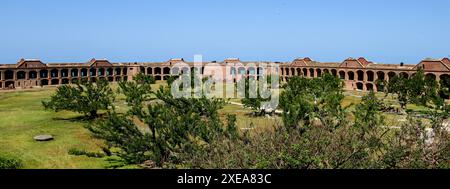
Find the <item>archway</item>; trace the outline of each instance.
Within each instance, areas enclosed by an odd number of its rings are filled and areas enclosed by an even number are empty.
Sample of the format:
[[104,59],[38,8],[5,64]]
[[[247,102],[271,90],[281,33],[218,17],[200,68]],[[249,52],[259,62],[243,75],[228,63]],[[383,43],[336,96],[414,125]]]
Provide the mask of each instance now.
[[238,69],[238,73],[241,75],[245,75],[246,71],[244,67],[239,67]]
[[160,67],[156,67],[158,68],[155,68],[155,74],[162,74],[162,69]]
[[51,85],[59,85],[59,79],[52,79],[51,81]]
[[166,67],[164,67],[163,70],[163,74],[168,74],[166,75],[170,74],[170,68]]
[[121,68],[116,68],[115,71],[115,75],[121,75]]
[[290,75],[289,72],[289,68],[285,68],[285,75]]
[[374,91],[373,84],[371,83],[367,83],[366,86],[366,90],[369,91]]
[[27,74],[29,74],[28,78],[29,76],[29,79],[36,79],[37,77],[37,72],[35,71],[31,71]]
[[312,68],[310,68],[309,70],[310,74],[308,75],[312,78],[316,77],[315,76],[314,69]]
[[307,77],[308,76],[308,72],[306,68],[303,68],[303,76]]
[[345,74],[346,76],[345,71],[339,71],[339,78],[343,80],[345,80]]
[[302,72],[300,68],[297,68],[297,75],[299,76],[303,76]]
[[68,70],[66,69],[62,69],[61,72],[61,77],[68,77],[69,73],[68,75]]
[[17,74],[17,78],[18,80],[22,80],[26,78],[25,77],[26,73],[23,71],[18,71]]
[[39,75],[40,73],[40,78],[48,78],[48,70],[40,70]]
[[357,80],[359,81],[363,81],[364,79],[364,72],[360,70],[358,70],[357,73]]
[[148,67],[147,70],[147,74],[151,75],[152,73],[153,75],[153,68],[152,67]]
[[97,73],[95,68],[91,68],[90,71],[90,76],[96,76]]
[[104,76],[105,74],[105,69],[103,68],[99,68],[98,71],[98,76]]
[[396,76],[396,73],[394,72],[389,72],[388,75],[388,79],[390,80]]
[[428,79],[432,80],[436,80],[436,75],[431,73],[429,73],[425,75],[425,78]]
[[355,79],[355,75],[353,71],[349,71],[348,74],[348,78],[350,81],[354,81]]
[[64,78],[61,80],[61,84],[69,84],[69,79],[68,78]]
[[249,75],[254,75],[255,73],[255,68],[253,67],[249,67],[247,73]]
[[162,80],[162,77],[160,75],[156,75],[158,76],[155,76],[155,80]]
[[127,75],[127,73],[128,69],[126,68],[121,69],[123,70],[123,73],[122,71],[123,75]]
[[[113,74],[113,68],[108,68],[106,71],[106,75],[108,76],[112,76]],[[145,74],[145,69],[144,72],[143,74]]]
[[119,76],[118,75],[115,79],[117,83],[118,82],[122,80],[123,79]]
[[331,73],[332,75],[336,77],[337,75],[337,70],[333,69],[332,68]]
[[[10,70],[6,70],[4,74],[5,74],[5,80],[13,80],[14,78],[14,71]],[[9,87],[10,86],[5,84],[5,87]]]
[[377,80],[382,81],[386,80],[385,79],[385,73],[381,71],[378,71],[377,74]]
[[291,68],[291,73],[294,77],[296,72],[295,69],[295,68]]
[[357,86],[357,90],[363,90],[363,83],[359,82],[355,85]]
[[13,81],[6,81],[5,84],[5,88],[12,89],[16,88],[15,87],[15,82]]
[[78,69],[71,69],[70,73],[71,71],[71,77],[78,77]]
[[321,77],[322,76],[322,72],[321,69],[316,69],[317,75],[317,77]]
[[402,72],[400,73],[401,77],[408,79],[409,78],[409,74],[405,72]]
[[373,82],[374,80],[374,72],[372,71],[367,71],[366,73],[367,77],[367,81]]

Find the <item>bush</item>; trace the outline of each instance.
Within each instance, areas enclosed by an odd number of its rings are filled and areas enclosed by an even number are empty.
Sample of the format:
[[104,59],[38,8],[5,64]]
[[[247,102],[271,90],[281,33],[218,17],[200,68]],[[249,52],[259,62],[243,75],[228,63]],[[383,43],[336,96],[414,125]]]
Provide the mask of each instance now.
[[0,156],[0,169],[18,169],[22,167],[23,166],[21,161],[17,159],[5,156]]
[[105,154],[96,152],[89,152],[87,151],[74,148],[73,148],[71,149],[70,149],[68,153],[71,155],[81,156],[84,155],[88,157],[97,158],[101,158],[105,156]]

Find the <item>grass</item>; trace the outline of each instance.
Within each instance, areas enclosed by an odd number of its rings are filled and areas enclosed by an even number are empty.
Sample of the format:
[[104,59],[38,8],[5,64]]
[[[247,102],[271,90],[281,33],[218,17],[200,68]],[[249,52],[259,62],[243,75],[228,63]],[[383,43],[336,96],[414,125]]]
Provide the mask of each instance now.
[[[58,169],[63,168],[103,168],[107,163],[104,159],[96,158],[90,158],[83,156],[73,156],[68,154],[68,150],[72,148],[78,148],[90,151],[100,151],[100,145],[103,142],[93,138],[90,134],[88,130],[83,127],[84,122],[76,121],[80,115],[75,113],[67,112],[55,112],[44,111],[40,101],[46,99],[56,90],[52,88],[29,91],[6,92],[0,93],[0,153],[7,154],[19,159],[23,162],[24,168],[41,169],[54,168]],[[33,140],[33,137],[41,134],[50,134],[54,136],[55,140],[47,142],[37,142]]]

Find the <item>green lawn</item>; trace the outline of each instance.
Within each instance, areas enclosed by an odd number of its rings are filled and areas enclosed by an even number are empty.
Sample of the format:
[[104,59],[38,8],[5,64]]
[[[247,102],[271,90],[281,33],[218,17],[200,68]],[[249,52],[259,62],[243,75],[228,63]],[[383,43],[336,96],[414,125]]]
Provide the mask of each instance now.
[[[77,148],[92,151],[100,151],[99,145],[101,142],[91,137],[89,131],[83,127],[83,122],[76,120],[80,115],[68,112],[61,112],[57,113],[44,111],[40,101],[46,99],[56,90],[53,88],[28,91],[14,92],[0,92],[0,154],[7,154],[22,160],[24,164],[24,168],[103,168],[107,163],[104,159],[94,158],[89,158],[85,156],[73,156],[68,154],[68,150],[72,148]],[[47,142],[37,142],[33,140],[34,136],[40,134],[50,134],[54,136],[55,140]]]

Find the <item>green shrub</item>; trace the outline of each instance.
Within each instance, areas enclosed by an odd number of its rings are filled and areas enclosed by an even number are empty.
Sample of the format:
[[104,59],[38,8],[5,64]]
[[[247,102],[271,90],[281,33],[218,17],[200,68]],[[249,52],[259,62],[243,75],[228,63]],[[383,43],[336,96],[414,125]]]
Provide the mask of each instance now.
[[87,151],[74,148],[73,148],[71,149],[70,149],[68,153],[71,155],[81,156],[84,155],[88,157],[97,158],[101,158],[105,156],[103,153],[93,152],[89,152]]
[[18,169],[22,167],[23,166],[21,161],[18,159],[13,158],[4,156],[0,156],[0,169]]

